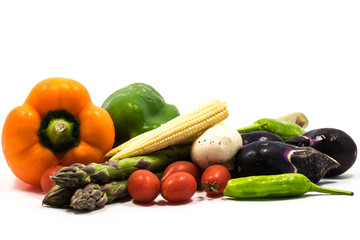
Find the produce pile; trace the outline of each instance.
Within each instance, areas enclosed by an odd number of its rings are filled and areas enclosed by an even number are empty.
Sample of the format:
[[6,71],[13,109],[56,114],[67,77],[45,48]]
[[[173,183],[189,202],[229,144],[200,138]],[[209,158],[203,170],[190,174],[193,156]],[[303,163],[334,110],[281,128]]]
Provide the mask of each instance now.
[[299,196],[311,191],[333,194],[353,195],[354,192],[327,188],[316,185],[322,178],[339,176],[351,168],[357,158],[357,147],[352,138],[345,132],[334,128],[323,128],[306,131],[308,120],[304,114],[297,112],[275,119],[269,118],[259,119],[249,126],[236,129],[223,123],[229,115],[226,103],[218,99],[211,100],[184,114],[180,114],[176,106],[166,103],[162,96],[152,87],[143,83],[135,83],[120,89],[111,94],[100,107],[93,104],[86,88],[79,82],[64,78],[51,78],[39,82],[31,91],[23,105],[16,107],[8,115],[3,126],[2,139],[2,149],[8,165],[16,177],[28,184],[41,187],[46,194],[42,204],[47,206],[90,211],[129,196],[139,203],[151,203],[160,195],[167,201],[174,203],[187,203],[197,191],[205,191],[208,196],[224,196],[231,199],[292,197]]

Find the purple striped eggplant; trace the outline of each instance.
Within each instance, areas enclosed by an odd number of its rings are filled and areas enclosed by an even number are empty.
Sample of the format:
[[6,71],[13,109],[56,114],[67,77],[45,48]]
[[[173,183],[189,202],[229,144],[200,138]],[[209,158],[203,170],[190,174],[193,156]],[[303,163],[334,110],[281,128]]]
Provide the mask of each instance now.
[[286,141],[286,143],[297,146],[308,146],[328,155],[336,160],[341,165],[338,168],[330,170],[324,177],[332,177],[337,176],[345,172],[352,167],[357,157],[357,147],[354,141],[348,134],[343,131],[333,128],[321,128],[319,129],[311,130],[299,136]]
[[300,147],[281,142],[271,141],[257,141],[249,144],[240,149],[234,159],[234,169],[232,173],[234,178],[241,177],[259,175],[269,175],[287,173],[301,173],[310,179],[311,182],[315,183],[321,180],[328,171],[339,166],[339,163],[331,157],[312,148],[306,147]]

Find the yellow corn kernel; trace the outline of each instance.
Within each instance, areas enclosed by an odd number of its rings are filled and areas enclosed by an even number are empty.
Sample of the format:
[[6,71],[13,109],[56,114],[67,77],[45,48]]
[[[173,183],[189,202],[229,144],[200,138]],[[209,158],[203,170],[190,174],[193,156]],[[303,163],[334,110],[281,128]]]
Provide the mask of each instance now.
[[108,160],[113,160],[140,155],[147,154],[167,147],[173,145],[184,143],[193,139],[201,132],[227,118],[229,114],[225,102],[215,99],[214,99],[187,113],[179,116],[175,118],[155,129],[144,133],[133,138],[108,152],[106,155],[108,157],[113,156]]

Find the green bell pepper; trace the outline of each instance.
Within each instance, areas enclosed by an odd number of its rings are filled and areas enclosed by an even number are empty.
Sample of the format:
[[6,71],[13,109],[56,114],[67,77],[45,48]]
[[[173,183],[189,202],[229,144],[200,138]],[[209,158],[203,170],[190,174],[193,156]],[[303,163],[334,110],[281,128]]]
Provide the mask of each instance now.
[[151,86],[144,83],[134,83],[116,91],[109,96],[101,106],[108,111],[114,123],[115,129],[115,142],[114,146],[117,146],[126,141],[138,135],[158,127],[162,124],[180,115],[176,106],[166,103],[162,96]]

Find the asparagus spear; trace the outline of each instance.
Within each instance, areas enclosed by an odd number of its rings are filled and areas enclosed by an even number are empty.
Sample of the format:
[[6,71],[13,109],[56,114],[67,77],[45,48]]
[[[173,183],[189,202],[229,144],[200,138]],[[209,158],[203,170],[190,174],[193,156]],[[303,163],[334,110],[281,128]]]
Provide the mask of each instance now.
[[[51,189],[44,199],[43,204],[56,207],[71,207],[77,210],[85,210],[90,211],[103,206],[114,201],[115,199],[119,199],[128,196],[127,185],[127,180],[123,180],[121,181],[115,181],[101,185],[94,183],[90,183],[84,188],[76,189],[78,190],[64,188],[57,185]],[[164,172],[155,173],[160,180],[163,173]]]
[[[77,210],[86,210],[90,211],[96,208],[104,206],[104,205],[112,202],[116,199],[120,199],[129,195],[127,189],[127,180],[123,180],[121,181],[114,181],[101,186],[99,184],[93,183],[88,184],[85,188],[76,190],[75,194],[71,198],[70,206]],[[160,179],[162,178],[163,172],[159,172],[154,174]]]
[[47,193],[41,204],[56,207],[62,207],[69,206],[70,200],[75,190],[61,187],[62,186],[56,185]]
[[127,180],[120,181],[115,181],[100,186],[99,184],[93,183],[88,184],[85,188],[76,189],[70,189],[62,187],[56,185],[48,192],[43,201],[43,205],[46,205],[56,207],[71,207],[77,210],[92,210],[96,208],[96,207],[100,207],[115,200],[116,199],[124,197],[128,195],[126,188]]
[[93,183],[88,184],[85,188],[76,190],[74,194],[71,199],[70,206],[77,210],[86,210],[90,211],[95,209],[95,208],[104,206],[106,204],[111,202],[116,199],[124,197],[128,195],[127,188],[126,190],[127,179],[122,181],[116,181],[100,186],[99,184]]
[[191,145],[187,144],[188,145],[182,145],[172,146],[145,156],[141,156],[126,158],[119,160],[115,160],[100,164],[93,163],[86,165],[77,163],[61,169],[52,176],[51,180],[61,187],[70,188],[82,188],[91,183],[104,184],[115,180],[118,181],[126,179],[130,174],[139,169],[146,169],[154,172],[163,170],[170,164],[175,161],[189,158],[190,150]]

